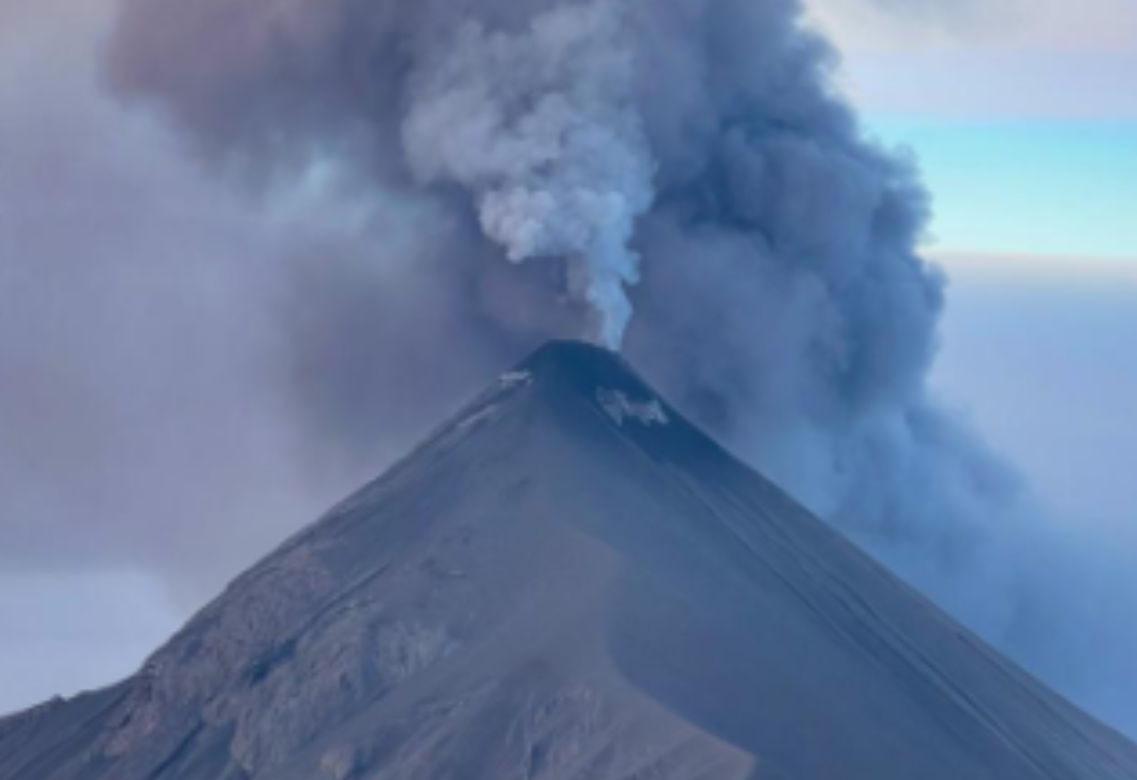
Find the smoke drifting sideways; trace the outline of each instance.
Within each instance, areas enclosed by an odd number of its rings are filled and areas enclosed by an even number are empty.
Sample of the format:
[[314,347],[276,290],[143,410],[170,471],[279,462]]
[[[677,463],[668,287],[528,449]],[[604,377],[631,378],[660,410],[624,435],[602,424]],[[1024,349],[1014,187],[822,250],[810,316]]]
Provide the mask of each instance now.
[[339,240],[317,261],[280,263],[291,292],[279,312],[291,357],[291,389],[314,461],[329,453],[364,474],[390,449],[407,445],[486,375],[549,336],[585,336],[625,350],[682,408],[825,517],[848,531],[956,614],[1051,681],[1115,720],[1137,717],[1107,701],[1137,647],[1137,637],[1117,649],[1112,624],[1078,609],[1121,587],[1107,577],[1087,581],[1088,566],[1035,507],[1016,477],[967,425],[943,409],[928,389],[946,280],[914,252],[928,219],[929,201],[909,161],[866,140],[853,114],[829,86],[838,59],[828,45],[804,26],[796,0],[525,0],[125,0],[105,64],[115,93],[160,115],[197,161],[262,204],[333,203],[344,213]]

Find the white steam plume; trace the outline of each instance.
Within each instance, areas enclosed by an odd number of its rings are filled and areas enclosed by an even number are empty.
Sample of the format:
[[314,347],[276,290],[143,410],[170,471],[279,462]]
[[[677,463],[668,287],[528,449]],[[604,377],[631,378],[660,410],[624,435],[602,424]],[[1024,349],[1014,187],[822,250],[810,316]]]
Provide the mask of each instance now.
[[505,248],[509,261],[519,263],[538,258],[568,258],[569,291],[593,307],[599,319],[599,339],[608,347],[619,348],[632,313],[625,286],[638,282],[638,257],[628,248],[637,219],[652,203],[652,163],[639,118],[631,103],[633,68],[631,53],[622,40],[627,19],[623,2],[598,1],[557,6],[537,14],[516,32],[489,31],[475,19],[463,24],[453,39],[418,64],[410,80],[412,99],[401,131],[411,170],[422,184],[453,182],[471,190],[485,234]]

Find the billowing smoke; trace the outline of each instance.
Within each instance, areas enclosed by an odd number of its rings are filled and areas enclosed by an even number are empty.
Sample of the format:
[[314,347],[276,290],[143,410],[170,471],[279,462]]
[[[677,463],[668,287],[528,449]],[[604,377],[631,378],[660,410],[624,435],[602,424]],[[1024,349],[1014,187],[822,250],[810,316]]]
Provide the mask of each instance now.
[[627,43],[626,2],[597,1],[556,6],[534,16],[520,31],[490,30],[476,18],[459,27],[445,46],[427,54],[429,67],[418,69],[409,84],[410,99],[403,125],[403,144],[411,170],[420,183],[454,182],[471,191],[484,233],[503,247],[509,260],[517,263],[536,258],[565,258],[569,292],[591,304],[599,319],[600,337],[607,346],[619,347],[632,310],[623,287],[638,281],[637,258],[629,248],[636,220],[651,205],[653,164],[638,114],[632,103],[633,60]]
[[279,271],[290,289],[281,312],[292,355],[292,385],[314,463],[334,457],[364,475],[413,438],[497,369],[549,336],[592,337],[623,348],[679,405],[822,514],[847,529],[983,631],[1072,689],[1079,681],[1046,661],[1067,635],[1094,630],[1070,611],[1044,620],[1020,588],[1055,552],[1015,478],[973,433],[941,409],[927,387],[944,299],[945,279],[914,253],[928,215],[928,201],[908,161],[869,142],[829,85],[835,55],[803,25],[797,0],[124,0],[119,27],[108,53],[108,77],[120,96],[159,112],[201,162],[275,211],[314,202],[341,210],[340,236],[317,258],[283,257]]
[[[487,368],[550,335],[595,336],[618,345],[630,320],[627,349],[679,402],[826,514],[895,535],[969,535],[955,518],[1007,488],[967,438],[933,409],[924,390],[943,301],[943,279],[914,253],[927,215],[926,198],[907,163],[865,141],[852,114],[829,90],[833,52],[802,26],[794,0],[670,0],[666,3],[488,0],[402,4],[377,0],[273,0],[269,2],[126,0],[109,70],[120,93],[157,107],[209,165],[272,198],[301,189],[360,208],[350,252],[327,259],[297,297],[296,342],[307,373],[322,373],[332,384],[321,387],[337,424],[378,441],[382,431],[359,428],[356,398],[384,399],[388,392],[361,393],[362,385],[393,385],[388,353],[487,355]],[[353,303],[327,302],[354,332],[313,331],[313,291],[343,283]]]

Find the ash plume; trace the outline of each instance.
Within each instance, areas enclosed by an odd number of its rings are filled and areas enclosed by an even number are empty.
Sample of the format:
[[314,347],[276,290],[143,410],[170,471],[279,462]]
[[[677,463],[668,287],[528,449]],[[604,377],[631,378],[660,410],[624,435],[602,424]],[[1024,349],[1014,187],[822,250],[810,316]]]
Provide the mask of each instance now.
[[286,202],[334,204],[345,214],[339,239],[320,258],[283,258],[278,271],[292,291],[280,314],[290,342],[294,400],[314,450],[323,445],[363,474],[419,434],[490,372],[550,336],[588,337],[624,349],[684,410],[825,517],[842,526],[972,624],[1039,668],[1048,662],[1036,636],[1079,624],[1076,616],[1041,619],[1026,590],[1053,549],[1016,477],[974,433],[942,408],[927,388],[945,296],[945,278],[916,253],[930,207],[911,161],[869,141],[829,83],[837,59],[828,45],[805,27],[797,0],[670,0],[659,2],[564,0],[125,0],[105,65],[116,94],[159,113],[201,163],[273,209]]
[[489,30],[476,18],[459,27],[445,46],[426,56],[429,67],[416,69],[408,85],[412,96],[402,126],[403,147],[416,180],[425,185],[453,182],[470,191],[484,234],[502,246],[509,261],[517,263],[536,258],[565,258],[569,293],[591,305],[600,321],[600,338],[606,345],[618,349],[632,312],[624,287],[637,281],[637,255],[628,248],[636,218],[649,208],[652,197],[652,162],[638,115],[631,104],[633,61],[627,43],[626,2],[593,2],[554,6],[532,18],[517,31]]
[[[319,267],[323,289],[342,279],[356,297],[359,274],[373,278],[374,315],[350,336],[322,329],[296,334],[301,357],[323,362],[332,342],[380,340],[423,355],[460,351],[506,354],[553,335],[595,336],[615,347],[627,331],[627,352],[664,381],[678,401],[825,512],[903,531],[901,486],[916,472],[925,480],[982,481],[966,464],[923,465],[954,451],[924,388],[943,302],[943,279],[914,252],[929,209],[909,163],[866,142],[853,115],[828,86],[835,54],[801,24],[801,8],[790,0],[675,0],[665,3],[484,0],[463,3],[287,0],[236,4],[214,0],[126,0],[109,59],[110,78],[122,95],[156,107],[208,165],[268,198],[306,186],[363,210],[352,251]],[[316,318],[300,294],[300,329]],[[367,348],[371,357],[348,363],[382,362],[386,350]],[[344,376],[338,384],[358,388],[360,376]],[[327,403],[347,416],[354,403]],[[974,485],[953,485],[952,493],[970,494]],[[213,57],[199,56],[206,39]]]

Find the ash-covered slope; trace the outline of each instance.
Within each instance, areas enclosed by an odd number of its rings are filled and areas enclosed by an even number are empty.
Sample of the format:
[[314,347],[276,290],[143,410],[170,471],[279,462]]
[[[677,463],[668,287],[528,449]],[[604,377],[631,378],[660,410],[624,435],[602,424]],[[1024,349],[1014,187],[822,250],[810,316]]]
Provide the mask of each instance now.
[[1137,750],[1000,657],[686,422],[614,355],[579,343],[546,346],[498,382],[404,461],[239,579],[153,658],[141,673],[116,687],[0,721],[0,780],[445,780],[608,780],[644,778],[663,780],[1135,780]]

